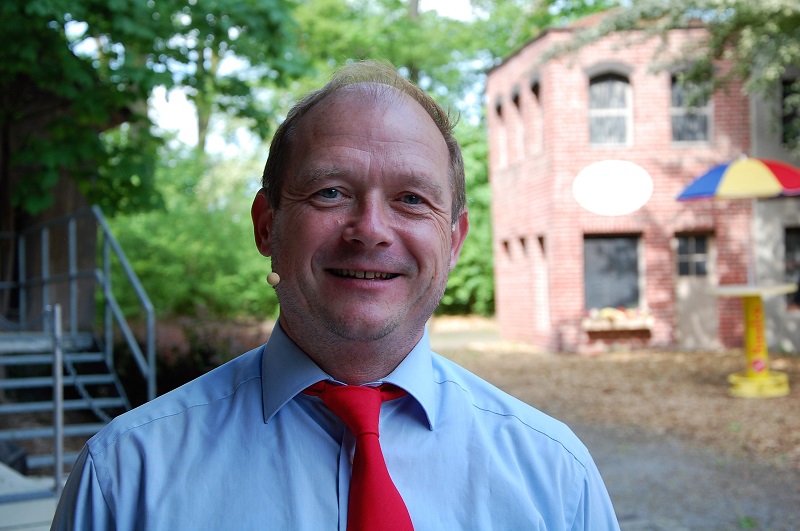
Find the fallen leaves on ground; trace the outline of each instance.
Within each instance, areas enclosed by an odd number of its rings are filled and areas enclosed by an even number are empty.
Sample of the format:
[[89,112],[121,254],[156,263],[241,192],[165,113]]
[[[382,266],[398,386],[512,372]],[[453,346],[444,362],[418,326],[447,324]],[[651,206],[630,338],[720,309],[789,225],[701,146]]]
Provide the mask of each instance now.
[[706,352],[636,351],[607,353],[593,356],[542,353],[524,345],[494,341],[470,343],[461,348],[442,351],[443,354],[518,398],[563,421],[623,428],[638,427],[657,433],[675,435],[710,447],[729,455],[748,455],[776,465],[800,468],[800,356],[771,356],[771,368],[788,374],[790,384],[795,386],[789,396],[778,398],[735,398],[728,395],[727,375],[744,370],[745,359],[742,351]]

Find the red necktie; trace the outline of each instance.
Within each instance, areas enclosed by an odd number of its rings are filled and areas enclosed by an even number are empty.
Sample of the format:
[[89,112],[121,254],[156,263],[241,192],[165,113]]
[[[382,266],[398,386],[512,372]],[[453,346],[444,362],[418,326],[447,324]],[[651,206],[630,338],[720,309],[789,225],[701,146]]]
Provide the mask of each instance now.
[[319,382],[307,390],[311,394],[318,394],[326,405],[347,425],[356,438],[356,443],[348,505],[347,531],[412,531],[413,527],[408,511],[403,500],[389,475],[379,441],[379,421],[381,402],[405,395],[405,391],[394,386],[384,384],[380,389],[360,386],[349,386],[337,385],[326,382]]

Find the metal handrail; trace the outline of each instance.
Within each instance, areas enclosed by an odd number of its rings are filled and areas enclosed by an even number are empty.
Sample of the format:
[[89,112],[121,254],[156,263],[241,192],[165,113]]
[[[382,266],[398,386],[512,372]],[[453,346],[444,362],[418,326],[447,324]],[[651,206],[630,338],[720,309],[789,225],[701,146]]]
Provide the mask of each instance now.
[[[155,372],[156,368],[155,351],[155,312],[152,303],[118,242],[114,237],[99,207],[93,206],[92,211],[102,231],[103,237],[103,263],[101,284],[103,288],[104,298],[106,302],[105,323],[106,334],[111,333],[109,323],[112,313],[115,318],[126,339],[128,346],[132,351],[140,371],[147,381],[148,387],[148,400],[155,398],[157,393]],[[111,287],[111,263],[110,256],[111,250],[117,258],[145,313],[146,323],[146,360],[143,355],[113,294]],[[106,349],[112,342],[107,335],[106,340]]]
[[[56,302],[68,304],[70,317],[68,326],[71,333],[78,332],[78,280],[82,278],[95,278],[103,295],[104,307],[103,334],[106,357],[109,361],[113,360],[113,325],[118,326],[136,362],[137,367],[147,383],[147,396],[150,401],[157,395],[155,348],[155,313],[154,308],[124,252],[111,231],[100,208],[94,206],[30,227],[16,235],[19,278],[13,283],[4,282],[0,289],[16,287],[20,290],[19,306],[20,324],[25,328],[29,288],[42,285],[42,307],[46,308]],[[124,273],[124,277],[134,290],[146,320],[145,348],[144,353],[135,338],[114,294],[111,283],[112,258],[116,258]],[[77,270],[77,220],[85,217],[93,218],[99,230],[100,243],[102,250],[102,264],[93,270]],[[68,271],[54,274],[49,273],[50,229],[67,224],[68,250]],[[26,239],[37,232],[41,235],[41,278],[26,278]],[[69,301],[51,301],[49,291],[46,287],[57,282],[68,282]],[[3,233],[0,237],[7,238],[9,234]]]
[[54,435],[54,494],[59,498],[63,489],[64,451],[64,396],[63,369],[64,361],[62,339],[63,335],[62,324],[61,306],[57,304],[47,310],[52,320],[53,362],[53,398],[54,408],[53,413]]
[[64,484],[64,437],[65,433],[64,424],[64,382],[63,371],[64,363],[62,317],[62,311],[59,303],[44,309],[41,315],[44,328],[50,327],[50,337],[52,356],[52,391],[53,413],[52,421],[53,425],[53,484],[51,489],[36,488],[15,492],[0,494],[0,504],[29,501],[51,497],[59,498],[63,490]]

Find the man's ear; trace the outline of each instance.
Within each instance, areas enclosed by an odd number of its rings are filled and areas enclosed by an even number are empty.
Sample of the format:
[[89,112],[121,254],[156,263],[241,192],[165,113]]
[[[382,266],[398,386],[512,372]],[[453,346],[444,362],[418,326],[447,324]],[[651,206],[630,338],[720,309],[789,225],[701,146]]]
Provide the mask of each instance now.
[[272,226],[274,218],[274,211],[267,198],[265,190],[261,189],[256,195],[251,210],[251,216],[254,228],[255,243],[260,253],[267,257],[271,255],[271,242]]
[[465,208],[458,218],[456,222],[452,225],[450,262],[449,266],[451,271],[455,268],[464,242],[468,232],[469,228],[468,212]]

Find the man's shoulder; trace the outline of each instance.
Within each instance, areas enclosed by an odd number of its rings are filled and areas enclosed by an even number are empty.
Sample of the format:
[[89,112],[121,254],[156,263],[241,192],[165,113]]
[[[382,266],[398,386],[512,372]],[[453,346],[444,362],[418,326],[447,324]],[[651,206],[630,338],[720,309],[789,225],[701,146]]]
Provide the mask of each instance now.
[[523,448],[527,442],[540,448],[544,445],[551,446],[558,451],[562,450],[576,459],[583,465],[591,461],[588,451],[584,445],[567,425],[509,394],[447,358],[434,354],[434,370],[436,382],[442,391],[441,395],[446,400],[458,401],[465,405],[469,413],[484,430],[513,431],[515,444]]
[[87,443],[93,454],[102,451],[125,435],[142,430],[163,428],[168,430],[177,423],[187,422],[186,417],[192,415],[214,414],[216,408],[242,395],[241,391],[255,385],[260,390],[262,346],[237,357],[201,376],[175,389],[115,418]]

